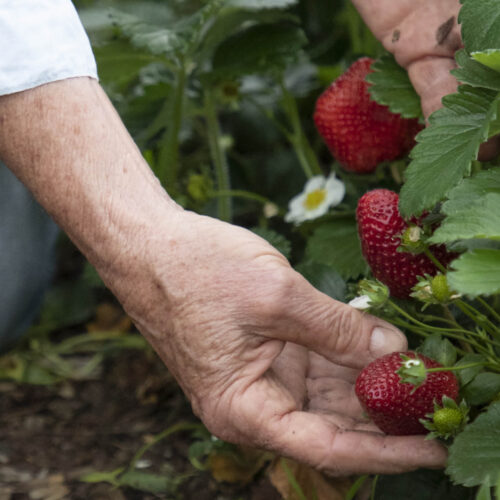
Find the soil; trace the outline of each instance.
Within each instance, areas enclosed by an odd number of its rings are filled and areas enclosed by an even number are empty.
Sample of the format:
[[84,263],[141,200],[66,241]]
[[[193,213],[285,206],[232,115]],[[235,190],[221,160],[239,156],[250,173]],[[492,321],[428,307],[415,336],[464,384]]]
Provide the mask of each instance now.
[[95,500],[150,499],[157,498],[211,500],[276,500],[281,498],[264,473],[258,474],[248,486],[216,482],[211,473],[197,471],[188,460],[188,449],[194,439],[189,432],[176,433],[153,446],[144,456],[141,464],[143,472],[160,473],[165,470],[174,478],[185,478],[175,492],[170,494],[154,494],[127,487],[116,488],[108,483],[87,483],[79,480],[84,474],[92,472],[106,472],[128,465],[135,453],[154,435],[179,422],[196,422],[188,403],[172,377],[154,354],[148,351],[122,351],[118,356],[106,359],[101,373],[93,380],[65,382],[49,386],[26,385],[0,381],[0,500],[38,499],[43,500],[75,499]]

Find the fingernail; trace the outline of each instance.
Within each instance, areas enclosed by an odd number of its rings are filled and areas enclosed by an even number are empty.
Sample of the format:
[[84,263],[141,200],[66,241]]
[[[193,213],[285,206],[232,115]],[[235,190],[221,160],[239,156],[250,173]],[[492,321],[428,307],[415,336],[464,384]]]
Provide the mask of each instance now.
[[393,330],[381,327],[377,327],[372,330],[370,345],[370,351],[374,357],[379,357],[392,352],[398,351],[402,351],[406,349],[406,340],[403,334]]

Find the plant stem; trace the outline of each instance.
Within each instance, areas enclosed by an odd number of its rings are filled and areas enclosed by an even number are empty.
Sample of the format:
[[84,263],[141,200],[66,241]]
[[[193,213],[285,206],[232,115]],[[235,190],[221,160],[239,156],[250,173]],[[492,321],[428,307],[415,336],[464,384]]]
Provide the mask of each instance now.
[[488,302],[480,297],[475,298],[496,320],[496,321],[500,322],[500,315],[493,307],[488,304]]
[[294,148],[300,163],[307,178],[310,178],[315,175],[321,175],[323,173],[315,154],[306,136],[303,131],[297,106],[296,100],[286,87],[282,80],[280,86],[283,96],[283,106],[292,127],[292,133],[286,135]]
[[426,368],[426,372],[430,373],[434,372],[449,371],[457,371],[461,370],[475,367],[479,366],[483,367],[488,365],[488,363],[476,362],[478,363],[471,363],[463,365],[458,366],[446,367]]
[[173,434],[177,432],[202,429],[204,427],[200,424],[190,423],[181,422],[171,426],[165,430],[153,437],[151,441],[142,446],[136,453],[132,459],[128,468],[129,471],[134,470],[137,463],[148,450],[162,440]]
[[175,87],[170,101],[171,113],[165,118],[169,120],[164,138],[164,144],[160,152],[158,162],[157,175],[163,186],[167,187],[171,194],[177,190],[177,181],[179,165],[179,134],[182,122],[184,97],[187,80],[186,62],[181,60],[181,64],[177,71]]
[[[219,123],[217,113],[213,91],[207,86],[204,90],[205,113],[210,150],[211,155],[214,166],[218,191],[230,191],[230,180],[229,169],[226,156],[220,144],[221,132]],[[232,217],[232,205],[230,196],[221,196],[218,201],[218,216],[222,221],[230,222]]]

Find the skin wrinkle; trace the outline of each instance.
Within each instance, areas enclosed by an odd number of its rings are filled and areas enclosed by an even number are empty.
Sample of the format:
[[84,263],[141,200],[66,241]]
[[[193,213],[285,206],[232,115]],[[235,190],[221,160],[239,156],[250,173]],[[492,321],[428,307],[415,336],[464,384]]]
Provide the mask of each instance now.
[[[330,385],[353,375],[331,359],[363,365],[372,359],[366,349],[372,329],[381,321],[336,302],[312,288],[267,242],[248,231],[182,210],[168,198],[125,130],[97,82],[84,78],[52,83],[17,95],[0,97],[0,117],[8,117],[9,128],[0,128],[0,151],[16,174],[35,192],[88,257],[166,365],[212,433],[249,445],[260,445],[314,465],[329,453],[329,463],[334,470],[339,458],[323,447],[336,422],[357,429],[366,424],[346,419],[341,406],[353,386],[345,385],[334,402],[322,395],[329,392],[309,392],[306,374],[332,371]],[[417,456],[403,445],[398,452],[398,469],[418,461],[422,467],[445,461],[438,444],[428,442]],[[329,407],[333,416],[297,411],[307,398],[314,407]],[[354,457],[342,467],[346,470],[362,459],[366,470],[393,467],[374,460],[371,465],[362,457]],[[337,343],[355,351],[338,355],[327,348]],[[30,105],[34,96],[44,101],[42,115]],[[331,357],[309,356],[306,346]],[[80,126],[80,136],[73,136],[74,124]],[[36,164],[29,161],[30,155],[40,155]],[[344,328],[334,326],[340,314]],[[363,341],[342,338],[357,334]],[[73,103],[79,102],[80,112],[74,111]],[[410,442],[405,438],[398,438],[402,444]]]

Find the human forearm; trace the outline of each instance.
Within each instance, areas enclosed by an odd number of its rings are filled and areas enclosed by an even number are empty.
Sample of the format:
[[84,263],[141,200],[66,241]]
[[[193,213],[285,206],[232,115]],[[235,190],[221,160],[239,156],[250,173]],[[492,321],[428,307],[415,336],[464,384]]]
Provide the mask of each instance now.
[[130,264],[142,251],[141,247],[151,236],[151,228],[159,218],[164,223],[181,209],[170,199],[154,177],[98,83],[91,78],[74,78],[41,86],[31,90],[0,97],[0,157],[29,188],[46,209],[99,269],[102,274],[110,273],[119,276],[131,271]]

